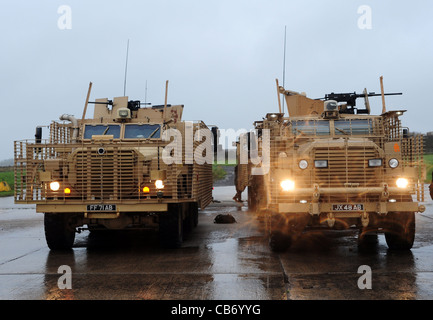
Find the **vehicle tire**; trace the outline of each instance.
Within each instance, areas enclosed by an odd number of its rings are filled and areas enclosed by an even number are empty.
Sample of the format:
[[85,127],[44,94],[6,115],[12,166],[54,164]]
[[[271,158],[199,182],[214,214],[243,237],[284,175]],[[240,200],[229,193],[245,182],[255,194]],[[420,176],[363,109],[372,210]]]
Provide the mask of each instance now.
[[183,231],[184,235],[185,235],[191,232],[194,228],[195,227],[194,222],[194,216],[192,203],[184,203],[180,205],[183,206],[183,209],[182,209],[185,213],[185,217],[183,221]]
[[183,231],[182,206],[178,204],[169,204],[168,206],[169,210],[167,212],[159,214],[159,230],[160,242],[163,247],[170,248],[178,248],[182,245],[183,237]]
[[253,176],[251,182],[252,186],[248,186],[248,207],[251,212],[258,212],[261,210],[263,202],[264,202],[265,192],[264,181],[263,176]]
[[390,212],[387,217],[387,221],[385,231],[385,238],[389,249],[394,250],[410,250],[413,245],[415,237],[415,216],[414,212]]
[[255,212],[257,208],[256,201],[256,194],[255,189],[251,186],[246,187],[248,188],[247,192],[248,196],[248,208],[250,212]]
[[291,237],[283,232],[281,231],[275,230],[271,232],[269,240],[269,245],[272,251],[277,252],[283,252],[287,250],[291,245]]
[[269,245],[272,251],[277,252],[283,252],[287,250],[291,246],[292,242],[291,236],[289,234],[288,226],[286,221],[283,216],[279,215],[273,215],[270,217],[269,230]]
[[377,232],[369,231],[365,228],[360,228],[359,231],[357,242],[358,250],[362,251],[364,250],[368,250],[372,249],[376,247],[378,243],[378,236]]
[[189,207],[192,214],[193,222],[193,227],[197,227],[198,223],[198,216],[199,218],[198,211],[198,203],[196,202],[192,202]]
[[48,247],[52,250],[68,250],[72,248],[75,238],[75,228],[71,224],[71,218],[70,214],[50,213],[44,213],[44,220],[45,236]]

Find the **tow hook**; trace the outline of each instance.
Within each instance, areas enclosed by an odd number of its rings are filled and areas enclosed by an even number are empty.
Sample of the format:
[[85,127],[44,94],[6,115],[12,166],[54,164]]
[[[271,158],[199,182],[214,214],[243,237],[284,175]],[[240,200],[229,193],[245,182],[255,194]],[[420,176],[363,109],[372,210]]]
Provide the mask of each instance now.
[[361,215],[361,220],[363,227],[367,227],[369,223],[369,216],[367,212],[363,212],[362,217]]
[[327,218],[327,222],[329,227],[331,228],[333,227],[335,223],[335,219],[333,213],[328,213]]

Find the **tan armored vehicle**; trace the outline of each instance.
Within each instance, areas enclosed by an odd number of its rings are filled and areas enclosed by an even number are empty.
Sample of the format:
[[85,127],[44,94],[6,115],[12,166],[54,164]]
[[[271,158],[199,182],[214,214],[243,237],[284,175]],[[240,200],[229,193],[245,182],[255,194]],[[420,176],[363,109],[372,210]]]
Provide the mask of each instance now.
[[[44,213],[45,233],[48,246],[52,249],[64,249],[73,247],[76,231],[86,224],[90,231],[128,229],[158,229],[162,246],[177,247],[181,245],[184,234],[198,224],[198,208],[204,209],[212,200],[212,163],[192,161],[192,153],[202,142],[194,138],[200,130],[209,131],[203,122],[182,122],[183,105],[142,106],[141,101],[129,101],[127,96],[112,99],[98,99],[94,102],[89,102],[90,86],[82,119],[67,115],[62,115],[59,122],[54,120],[50,125],[49,140],[41,140],[41,128],[37,128],[35,141],[15,141],[15,203],[36,204],[36,211]],[[94,103],[94,118],[84,119],[88,103]],[[167,131],[173,134],[164,139]]]
[[[388,247],[394,249],[409,249],[413,246],[415,231],[415,212],[423,212],[426,208],[418,203],[424,201],[423,182],[423,145],[422,136],[410,135],[407,128],[403,128],[399,118],[406,110],[386,111],[382,85],[382,94],[369,93],[365,90],[363,94],[349,93],[340,94],[332,93],[321,99],[310,99],[304,94],[286,90],[277,84],[278,96],[280,104],[280,94],[284,96],[289,116],[285,117],[280,108],[280,113],[268,113],[263,120],[254,122],[255,131],[241,137],[238,143],[238,164],[236,174],[237,198],[247,186],[248,190],[248,205],[250,210],[265,213],[271,249],[278,251],[287,249],[302,232],[314,228],[359,228],[358,244],[364,247],[368,235],[384,232]],[[383,111],[379,116],[370,114],[369,97],[382,95]],[[365,106],[356,108],[356,98],[365,98]]]

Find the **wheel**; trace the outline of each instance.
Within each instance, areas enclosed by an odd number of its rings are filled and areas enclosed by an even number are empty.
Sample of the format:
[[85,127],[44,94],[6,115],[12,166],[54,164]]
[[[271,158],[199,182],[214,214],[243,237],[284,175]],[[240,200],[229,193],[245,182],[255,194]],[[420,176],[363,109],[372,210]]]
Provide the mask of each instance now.
[[183,228],[182,209],[182,205],[176,204],[169,204],[169,209],[167,212],[159,214],[159,230],[160,242],[163,247],[172,248],[178,248],[181,246],[183,239]]
[[270,235],[269,244],[270,247],[272,251],[277,252],[283,252],[287,250],[291,245],[291,237],[283,232],[277,230],[273,230]]
[[193,225],[195,227],[197,227],[198,223],[198,203],[196,202],[192,202],[194,203],[190,203],[189,207],[192,215]]
[[247,192],[248,198],[248,207],[249,211],[254,212],[255,212],[257,208],[256,203],[256,194],[254,188],[251,186],[246,187],[248,188]]
[[415,236],[415,216],[414,212],[389,212],[387,218],[387,222],[385,230],[385,237],[388,247],[393,250],[408,250],[412,248],[414,242]]
[[52,213],[44,213],[44,220],[45,236],[48,247],[52,250],[67,250],[72,248],[75,238],[75,228],[71,224],[72,217],[68,214]]
[[292,241],[291,237],[289,233],[287,222],[282,215],[278,214],[270,216],[269,231],[269,245],[272,251],[277,252],[282,252],[288,249],[291,245]]
[[271,216],[269,225],[270,227],[270,232],[269,245],[273,251],[284,251],[288,249],[292,244],[298,240],[305,228],[308,224],[311,218],[309,213],[297,213],[275,214]]
[[252,180],[251,182],[252,186],[248,186],[248,207],[250,211],[254,212],[258,212],[261,208],[264,200],[263,200],[265,195],[264,180],[262,176],[253,176]]
[[184,234],[188,234],[189,233],[198,225],[198,207],[197,203],[193,202],[191,203],[185,203],[183,204],[185,212],[185,218],[183,221],[183,226]]
[[360,251],[372,249],[376,247],[378,243],[378,236],[377,231],[370,231],[365,228],[360,228],[359,231],[357,244],[358,248]]

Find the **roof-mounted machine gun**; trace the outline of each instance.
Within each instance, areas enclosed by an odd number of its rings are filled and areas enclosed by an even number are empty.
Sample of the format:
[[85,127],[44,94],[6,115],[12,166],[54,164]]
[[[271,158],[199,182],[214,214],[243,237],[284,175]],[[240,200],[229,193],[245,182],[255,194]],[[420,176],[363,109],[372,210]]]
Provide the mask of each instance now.
[[[400,93],[391,93],[377,94],[373,92],[368,93],[365,88],[363,94],[357,94],[356,92],[350,93],[334,93],[326,94],[324,98],[320,98],[315,100],[325,100],[323,101],[333,100],[338,103],[345,102],[345,104],[340,105],[339,113],[354,114],[356,109],[356,114],[370,114],[370,108],[369,104],[368,97],[377,96],[403,95]],[[365,98],[365,109],[356,108],[356,98]]]

